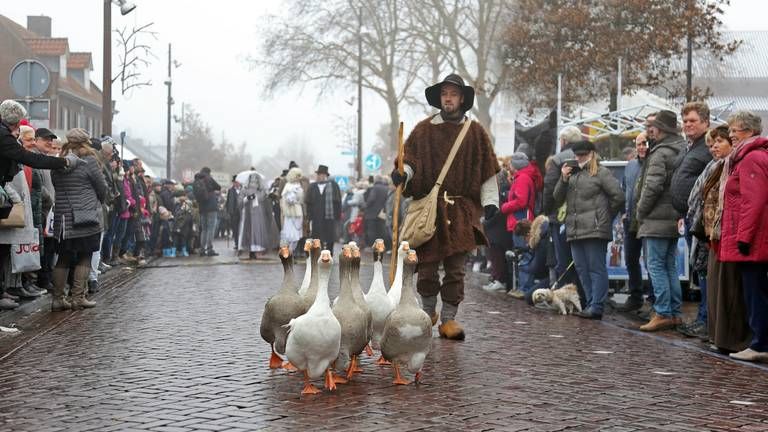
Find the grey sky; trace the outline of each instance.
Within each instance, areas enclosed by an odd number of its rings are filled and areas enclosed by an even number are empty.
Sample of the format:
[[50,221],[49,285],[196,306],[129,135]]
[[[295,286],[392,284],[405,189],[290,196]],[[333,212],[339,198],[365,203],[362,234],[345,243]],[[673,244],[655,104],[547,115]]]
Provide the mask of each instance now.
[[[243,57],[257,53],[260,39],[258,28],[266,14],[280,11],[281,1],[227,0],[212,2],[181,0],[133,0],[139,7],[124,18],[113,6],[113,28],[153,23],[159,39],[151,40],[156,58],[147,73],[154,86],[141,88],[124,97],[119,94],[119,85],[114,86],[113,94],[120,112],[115,119],[115,131],[127,130],[130,135],[143,138],[154,145],[165,145],[166,105],[167,45],[173,43],[173,57],[183,65],[174,71],[174,112],[179,115],[182,102],[190,104],[213,129],[218,140],[223,132],[229,140],[239,144],[245,140],[255,160],[264,155],[274,154],[277,147],[298,140],[306,142],[321,163],[329,165],[333,173],[342,174],[352,170],[346,167],[352,156],[342,156],[337,148],[337,116],[353,117],[356,109],[342,102],[356,93],[352,87],[318,100],[312,89],[286,92],[273,100],[263,100],[261,96],[262,80],[259,71],[249,71]],[[92,51],[94,66],[92,79],[101,87],[102,49],[102,2],[98,0],[30,0],[23,2],[2,0],[1,13],[26,26],[26,15],[43,14],[53,18],[53,37],[68,37],[71,51]],[[766,30],[765,16],[768,11],[768,2],[757,0],[732,0],[725,17],[726,26],[734,30]],[[380,124],[388,118],[383,104],[373,94],[364,93],[364,154],[368,153]],[[421,116],[420,110],[405,110],[406,134]]]

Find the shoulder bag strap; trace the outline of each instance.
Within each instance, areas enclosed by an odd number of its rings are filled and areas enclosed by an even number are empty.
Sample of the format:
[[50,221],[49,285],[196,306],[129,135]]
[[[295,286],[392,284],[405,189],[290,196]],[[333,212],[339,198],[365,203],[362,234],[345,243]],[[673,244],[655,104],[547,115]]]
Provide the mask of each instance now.
[[436,185],[441,186],[444,179],[453,161],[458,150],[461,145],[466,134],[473,120],[467,119],[456,140],[441,171],[437,180]]

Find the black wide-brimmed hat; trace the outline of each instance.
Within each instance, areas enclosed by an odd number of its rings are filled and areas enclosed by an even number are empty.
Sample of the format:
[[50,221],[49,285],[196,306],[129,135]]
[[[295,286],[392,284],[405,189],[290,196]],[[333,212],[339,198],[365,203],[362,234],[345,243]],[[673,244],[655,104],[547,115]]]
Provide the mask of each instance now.
[[458,86],[461,90],[463,94],[463,101],[461,105],[461,111],[466,112],[473,108],[475,92],[473,87],[465,85],[464,81],[458,74],[449,74],[444,80],[425,89],[425,95],[427,100],[430,105],[438,109],[442,109],[440,95],[442,86],[446,84],[450,84]]
[[679,133],[677,122],[677,115],[675,112],[667,110],[662,110],[657,113],[655,118],[650,123],[651,125],[656,127],[660,130],[664,132],[674,134]]
[[330,175],[329,172],[328,167],[324,165],[319,165],[318,168],[315,173],[317,174],[321,174]]

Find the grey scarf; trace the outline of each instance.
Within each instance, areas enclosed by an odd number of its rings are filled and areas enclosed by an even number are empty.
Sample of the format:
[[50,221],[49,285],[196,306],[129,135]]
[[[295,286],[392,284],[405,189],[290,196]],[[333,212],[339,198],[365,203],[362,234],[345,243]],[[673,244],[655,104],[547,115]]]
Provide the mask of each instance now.
[[334,218],[333,186],[329,180],[320,184],[325,184],[322,195],[324,196],[324,200],[325,206],[324,205],[325,213],[325,220],[333,220]]

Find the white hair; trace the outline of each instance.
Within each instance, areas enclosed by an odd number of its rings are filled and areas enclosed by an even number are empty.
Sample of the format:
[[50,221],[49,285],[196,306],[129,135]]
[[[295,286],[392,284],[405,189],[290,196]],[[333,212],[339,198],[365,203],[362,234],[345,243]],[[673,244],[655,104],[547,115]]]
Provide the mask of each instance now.
[[21,120],[27,116],[27,111],[21,104],[16,101],[11,99],[7,99],[0,103],[0,118],[4,122],[9,125],[14,125],[18,124]]
[[25,125],[21,125],[19,128],[19,138],[23,137],[28,134],[32,134],[34,137],[35,130],[31,126]]
[[581,132],[577,127],[573,126],[566,126],[560,133],[559,138],[562,143],[567,144],[573,143],[584,139]]

